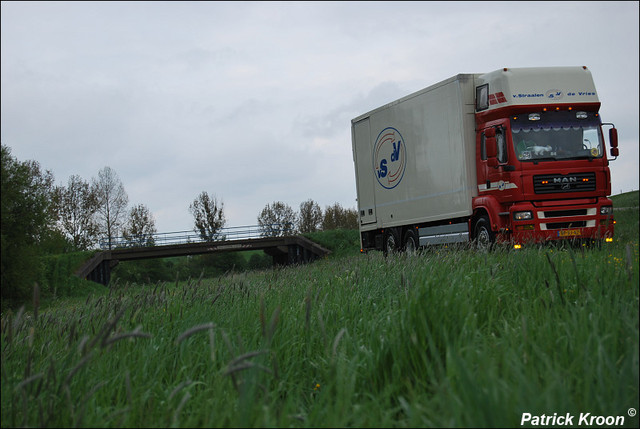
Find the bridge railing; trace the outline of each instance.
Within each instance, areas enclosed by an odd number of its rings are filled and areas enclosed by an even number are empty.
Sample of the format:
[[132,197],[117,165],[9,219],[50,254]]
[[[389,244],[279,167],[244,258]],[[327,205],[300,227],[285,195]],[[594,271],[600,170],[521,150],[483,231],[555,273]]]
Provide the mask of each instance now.
[[293,225],[289,223],[280,224],[276,224],[229,227],[223,228],[210,238],[204,238],[198,233],[192,230],[163,233],[145,234],[135,236],[123,237],[112,237],[110,242],[108,238],[100,238],[99,243],[100,249],[109,249],[135,247],[147,247],[206,242],[213,241],[228,241],[280,236],[289,235],[293,234]]

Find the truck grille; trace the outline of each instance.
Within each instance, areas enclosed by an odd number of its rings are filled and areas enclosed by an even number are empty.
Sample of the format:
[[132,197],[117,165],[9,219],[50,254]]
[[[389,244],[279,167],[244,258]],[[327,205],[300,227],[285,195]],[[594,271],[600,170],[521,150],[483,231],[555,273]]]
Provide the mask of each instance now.
[[587,209],[573,209],[569,210],[549,211],[544,211],[544,218],[563,217],[580,216],[584,216],[588,214]]
[[537,194],[575,192],[594,191],[596,188],[595,173],[592,172],[588,173],[578,173],[563,175],[559,174],[545,175],[538,175],[533,177],[534,183],[534,192]]

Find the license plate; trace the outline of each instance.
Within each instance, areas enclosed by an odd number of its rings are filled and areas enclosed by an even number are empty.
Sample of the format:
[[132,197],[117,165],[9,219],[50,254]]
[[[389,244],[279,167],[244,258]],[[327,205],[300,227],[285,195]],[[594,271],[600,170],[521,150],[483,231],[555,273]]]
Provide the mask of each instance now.
[[580,236],[581,232],[581,230],[579,229],[569,229],[565,230],[562,230],[558,231],[558,236],[561,237],[565,237]]

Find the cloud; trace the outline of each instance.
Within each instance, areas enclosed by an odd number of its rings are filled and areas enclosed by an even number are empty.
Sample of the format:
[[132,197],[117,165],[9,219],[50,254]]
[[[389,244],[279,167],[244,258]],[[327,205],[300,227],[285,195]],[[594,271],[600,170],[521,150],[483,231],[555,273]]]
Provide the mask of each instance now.
[[36,159],[63,184],[74,173],[88,180],[107,164],[119,173],[132,202],[146,204],[154,214],[159,232],[188,229],[192,222],[187,206],[204,189],[223,198],[230,225],[254,223],[264,205],[280,199],[295,208],[310,197],[323,207],[338,202],[345,207],[355,207],[355,180],[351,150],[350,120],[373,109],[459,73],[482,73],[505,67],[564,65],[587,65],[591,69],[602,104],[602,117],[617,124],[621,138],[621,158],[611,163],[613,190],[638,188],[638,4],[633,2],[582,3],[568,2],[13,2],[3,2],[1,18],[1,127],[2,141],[18,159]]

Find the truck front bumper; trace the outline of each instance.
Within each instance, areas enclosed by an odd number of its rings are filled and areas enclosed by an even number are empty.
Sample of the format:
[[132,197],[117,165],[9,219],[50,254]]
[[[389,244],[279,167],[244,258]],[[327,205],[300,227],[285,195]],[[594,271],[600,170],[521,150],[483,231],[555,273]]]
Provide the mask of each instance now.
[[510,241],[516,244],[522,244],[545,241],[582,239],[601,240],[612,239],[614,234],[613,204],[609,198],[600,198],[591,202],[561,201],[550,201],[542,203],[520,203],[510,207],[509,220]]

